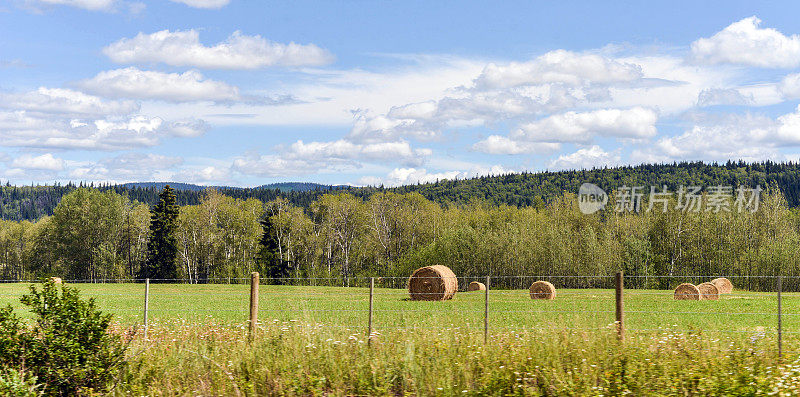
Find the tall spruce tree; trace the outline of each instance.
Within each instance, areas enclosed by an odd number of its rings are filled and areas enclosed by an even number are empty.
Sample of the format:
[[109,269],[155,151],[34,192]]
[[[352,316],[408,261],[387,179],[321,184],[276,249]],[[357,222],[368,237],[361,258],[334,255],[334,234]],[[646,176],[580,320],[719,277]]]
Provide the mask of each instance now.
[[177,279],[177,269],[176,260],[178,251],[176,238],[177,220],[179,213],[179,208],[176,204],[176,198],[174,190],[167,184],[159,195],[159,202],[151,211],[150,233],[147,248],[147,260],[140,273],[140,278],[163,279]]
[[290,266],[289,262],[283,260],[278,252],[279,244],[274,226],[270,218],[266,217],[260,221],[263,230],[263,234],[259,242],[260,249],[259,252],[259,261],[263,268],[265,275],[276,280],[272,280],[274,284],[285,284],[280,278],[288,277],[290,273]]

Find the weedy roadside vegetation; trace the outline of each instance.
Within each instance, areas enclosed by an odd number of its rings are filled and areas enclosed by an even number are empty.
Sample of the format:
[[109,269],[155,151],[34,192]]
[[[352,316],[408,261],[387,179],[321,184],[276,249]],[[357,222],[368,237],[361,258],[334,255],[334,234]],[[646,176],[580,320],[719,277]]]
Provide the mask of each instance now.
[[82,300],[76,288],[58,286],[51,280],[42,284],[41,288],[31,284],[29,293],[22,296],[21,303],[27,307],[33,316],[33,321],[24,321],[15,314],[11,305],[0,310],[0,364],[3,369],[0,373],[0,391],[5,395],[63,395],[92,394],[106,391],[111,388],[125,362],[126,345],[121,335],[110,333],[109,328],[112,316],[101,312],[96,306],[93,299]]

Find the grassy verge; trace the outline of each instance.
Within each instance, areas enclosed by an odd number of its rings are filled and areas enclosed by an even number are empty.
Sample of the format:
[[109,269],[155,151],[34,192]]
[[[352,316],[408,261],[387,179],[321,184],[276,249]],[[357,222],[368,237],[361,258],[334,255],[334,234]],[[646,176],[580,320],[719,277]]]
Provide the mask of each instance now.
[[323,327],[289,323],[264,325],[252,345],[247,343],[244,330],[233,328],[166,328],[153,330],[153,339],[148,343],[136,343],[133,348],[129,367],[115,390],[116,394],[161,395],[447,395],[651,395],[656,396],[769,395],[777,389],[785,396],[800,392],[799,367],[792,364],[798,355],[792,353],[784,360],[790,365],[778,365],[771,338],[747,338],[667,331],[631,334],[621,346],[611,330],[591,331],[535,331],[495,333],[484,346],[482,334],[449,329],[436,330],[392,331],[378,335],[370,348],[359,331],[349,335]]

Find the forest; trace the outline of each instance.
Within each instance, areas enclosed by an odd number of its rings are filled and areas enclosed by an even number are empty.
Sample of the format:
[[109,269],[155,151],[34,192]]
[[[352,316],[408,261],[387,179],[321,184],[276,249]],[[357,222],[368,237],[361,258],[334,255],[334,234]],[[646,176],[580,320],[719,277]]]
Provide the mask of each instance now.
[[[356,197],[366,199],[378,192],[408,193],[417,192],[427,199],[443,205],[462,205],[477,201],[497,206],[504,205],[520,207],[534,206],[540,208],[544,205],[560,198],[564,192],[577,192],[580,185],[587,181],[609,190],[622,185],[635,186],[666,185],[673,190],[680,185],[700,185],[761,186],[776,185],[783,193],[790,207],[800,206],[800,163],[770,161],[755,163],[729,161],[724,164],[696,162],[685,162],[669,164],[649,164],[598,169],[531,173],[517,173],[457,180],[442,180],[429,183],[408,185],[392,188],[380,187],[353,187],[339,186],[305,190],[289,190],[285,188],[254,188],[214,187],[219,193],[238,199],[255,198],[265,203],[280,197],[306,210],[323,195],[337,191],[345,191]],[[63,196],[77,189],[84,187],[113,192],[144,204],[155,205],[160,191],[159,186],[143,187],[138,184],[114,185],[79,182],[46,186],[0,186],[0,220],[34,220],[52,214]],[[178,205],[198,205],[205,196],[204,191],[195,185],[185,188],[175,185]],[[304,184],[271,185],[285,187]]]
[[[670,288],[676,278],[698,275],[727,275],[752,290],[773,288],[774,280],[763,276],[800,276],[800,218],[798,210],[791,208],[777,184],[766,187],[756,211],[683,211],[672,198],[666,211],[617,212],[612,201],[606,208],[588,216],[579,210],[575,193],[566,192],[538,206],[497,205],[491,200],[471,199],[469,203],[437,203],[416,192],[377,191],[363,199],[348,190],[324,193],[305,207],[296,205],[281,195],[265,202],[255,198],[235,198],[216,190],[204,190],[197,204],[180,206],[174,235],[178,255],[172,265],[179,281],[193,283],[224,282],[248,277],[255,270],[267,276],[311,278],[338,285],[348,285],[358,277],[406,277],[418,266],[437,264],[449,266],[461,277],[499,276],[497,287],[519,287],[520,281],[502,276],[575,277],[559,280],[560,285],[574,287],[602,286],[607,277],[622,269],[631,279],[627,285],[632,288]],[[0,222],[0,280],[28,280],[49,276],[90,281],[127,280],[137,278],[146,259],[151,215],[150,206],[108,189],[78,188],[64,195],[51,214],[34,220]],[[265,250],[278,257],[266,260]],[[785,288],[800,288],[787,280]]]

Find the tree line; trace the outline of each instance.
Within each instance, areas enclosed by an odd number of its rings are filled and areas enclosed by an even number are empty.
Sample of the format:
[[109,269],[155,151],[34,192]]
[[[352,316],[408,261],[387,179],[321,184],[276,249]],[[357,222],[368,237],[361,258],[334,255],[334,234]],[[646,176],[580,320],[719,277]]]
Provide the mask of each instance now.
[[[588,216],[579,210],[577,196],[569,192],[540,206],[495,205],[489,201],[474,200],[466,204],[439,204],[418,193],[376,192],[365,199],[346,191],[322,194],[305,209],[280,196],[268,201],[230,197],[216,190],[205,191],[197,204],[179,206],[171,189],[162,191],[157,205],[151,207],[110,190],[79,188],[65,195],[51,215],[35,221],[0,221],[0,278],[10,281],[50,276],[91,281],[150,278],[196,283],[233,281],[247,278],[254,270],[275,284],[296,282],[343,285],[363,285],[364,277],[380,277],[381,286],[402,287],[406,278],[416,267],[438,264],[448,266],[466,281],[492,275],[496,287],[523,288],[532,281],[515,276],[545,277],[564,287],[599,287],[609,285],[614,272],[621,270],[631,278],[625,282],[632,288],[672,288],[677,281],[703,281],[693,276],[730,275],[737,286],[750,289],[774,289],[776,275],[800,278],[800,211],[790,208],[781,190],[774,185],[762,196],[757,211],[681,211],[672,198],[666,211],[617,212],[612,201],[606,208]],[[786,289],[800,289],[794,278],[783,282]]]
[[[673,190],[682,185],[699,185],[703,186],[724,185],[749,187],[775,185],[781,190],[790,208],[800,206],[800,163],[767,161],[756,163],[730,161],[724,164],[696,162],[686,162],[667,164],[651,164],[587,170],[529,173],[518,173],[458,180],[446,180],[390,188],[380,187],[353,187],[339,186],[313,189],[304,191],[258,188],[215,187],[215,190],[227,196],[243,200],[254,198],[266,203],[280,197],[293,205],[308,209],[325,194],[343,191],[366,200],[374,194],[382,192],[406,193],[417,192],[427,199],[443,205],[465,205],[477,200],[496,206],[502,205],[539,208],[560,198],[564,192],[576,192],[581,184],[589,182],[607,189],[623,185],[634,186],[666,185]],[[35,220],[52,214],[63,196],[83,187],[112,192],[151,206],[159,201],[160,188],[124,185],[70,183],[65,185],[55,184],[51,186],[0,186],[0,220]],[[194,188],[178,188],[175,193],[177,205],[199,205],[206,195],[205,190]]]

